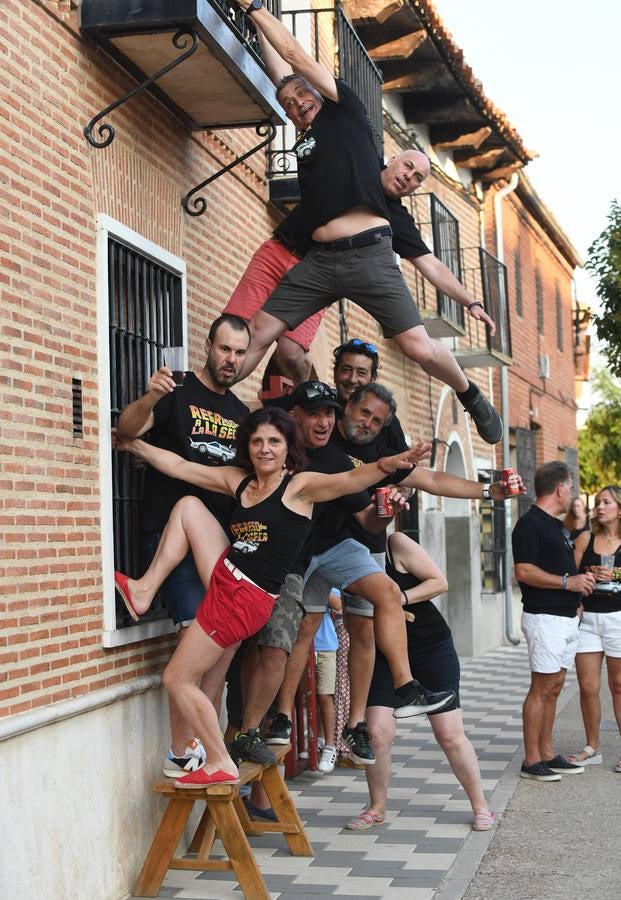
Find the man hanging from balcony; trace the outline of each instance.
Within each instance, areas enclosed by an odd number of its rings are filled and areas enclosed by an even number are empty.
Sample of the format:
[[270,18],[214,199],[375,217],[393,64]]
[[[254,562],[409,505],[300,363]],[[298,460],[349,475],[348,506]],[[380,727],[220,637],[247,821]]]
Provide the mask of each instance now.
[[[280,81],[276,96],[300,134],[296,147],[301,197],[313,244],[303,261],[288,272],[251,323],[252,340],[243,376],[253,370],[274,340],[341,297],[352,299],[380,323],[385,337],[392,338],[406,356],[419,364],[424,370],[453,388],[483,439],[492,444],[502,439],[502,420],[475,384],[469,381],[445,346],[431,341],[393,255],[389,212],[380,178],[380,165],[364,106],[352,90],[311,57],[278,19],[264,9],[260,0],[237,0],[281,58],[293,68],[293,74]],[[480,303],[458,298],[467,308],[472,317],[494,327]],[[396,187],[405,187],[402,177],[397,175]]]

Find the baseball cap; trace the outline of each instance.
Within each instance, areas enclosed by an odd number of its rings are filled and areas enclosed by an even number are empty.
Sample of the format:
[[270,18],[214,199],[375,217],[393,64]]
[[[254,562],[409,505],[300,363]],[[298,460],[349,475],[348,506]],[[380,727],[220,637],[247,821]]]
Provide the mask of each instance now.
[[337,398],[336,390],[323,382],[315,381],[306,381],[297,386],[293,392],[288,396],[288,402],[289,410],[298,405],[306,410],[313,410],[324,407],[334,408],[336,410],[342,409]]

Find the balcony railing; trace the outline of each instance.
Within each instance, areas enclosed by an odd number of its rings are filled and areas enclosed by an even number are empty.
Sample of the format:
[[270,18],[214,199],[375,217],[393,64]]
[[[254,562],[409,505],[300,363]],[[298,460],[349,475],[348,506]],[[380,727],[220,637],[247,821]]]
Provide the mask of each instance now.
[[479,252],[483,292],[483,301],[487,312],[496,324],[496,332],[494,336],[487,332],[488,340],[488,349],[509,362],[512,356],[510,326],[508,307],[507,269],[505,265],[484,249],[480,247]]
[[454,354],[462,367],[469,368],[507,365],[511,363],[511,344],[508,293],[506,267],[495,257],[480,246],[462,248],[462,261],[463,283],[474,296],[483,303],[485,310],[495,323],[497,332],[493,337],[484,323],[466,315],[465,334]]
[[[346,81],[357,94],[367,109],[369,120],[379,157],[383,156],[383,124],[381,91],[382,75],[368,55],[354,28],[345,15],[341,6],[326,8],[282,11],[280,17],[284,24],[316,60],[324,62],[329,66],[334,65],[339,77]],[[285,210],[288,204],[299,202],[299,190],[297,182],[297,158],[293,148],[296,139],[294,127],[290,124],[278,127],[276,135],[267,153],[268,175],[270,182],[270,200]],[[336,59],[333,63],[335,45],[337,50]]]

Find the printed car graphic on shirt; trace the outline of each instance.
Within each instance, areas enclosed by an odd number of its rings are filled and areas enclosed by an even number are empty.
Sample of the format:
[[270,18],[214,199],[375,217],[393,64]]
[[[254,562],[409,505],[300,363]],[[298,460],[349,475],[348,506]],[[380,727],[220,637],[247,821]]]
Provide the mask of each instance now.
[[216,441],[194,441],[188,437],[189,443],[191,448],[196,450],[201,454],[206,454],[226,462],[232,461],[236,455],[235,449],[227,446]]
[[302,162],[308,160],[317,146],[315,139],[311,134],[307,136],[303,136],[295,145],[294,148],[298,160]]
[[248,541],[239,540],[232,544],[232,548],[244,554],[253,553],[258,549],[258,544]]

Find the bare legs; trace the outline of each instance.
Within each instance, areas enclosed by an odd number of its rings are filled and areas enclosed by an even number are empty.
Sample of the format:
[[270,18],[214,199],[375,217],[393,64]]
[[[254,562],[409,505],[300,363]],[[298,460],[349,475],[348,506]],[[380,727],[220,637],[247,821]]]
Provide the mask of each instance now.
[[450,351],[439,342],[431,340],[424,326],[420,325],[392,337],[394,341],[406,357],[419,364],[425,372],[459,392],[465,392],[468,388],[468,380]]
[[302,346],[284,335],[278,339],[275,355],[277,364],[281,371],[289,377],[295,385],[299,384],[309,379],[312,365],[310,354],[304,350]]
[[297,640],[293,648],[286,666],[285,676],[280,688],[278,704],[278,711],[290,717],[295,699],[295,695],[302,675],[305,669],[310,648],[315,635],[321,623],[323,613],[307,613],[300,623]]
[[344,618],[350,641],[350,651],[348,655],[348,667],[350,686],[350,705],[347,726],[353,729],[358,722],[364,720],[369,688],[375,661],[375,642],[373,618],[356,615],[346,611]]
[[[598,751],[600,742],[601,708],[600,692],[601,688],[601,670],[604,652],[593,652],[576,654],[576,667],[580,689],[580,702],[586,737],[586,744]],[[613,657],[606,656],[607,675],[608,685],[611,692],[614,714],[621,734],[621,659]],[[576,762],[583,762],[584,754],[580,753],[575,758]]]
[[171,513],[150,566],[142,577],[137,580],[128,579],[128,585],[135,610],[140,615],[148,610],[159,587],[170,573],[181,561],[191,548],[197,569],[204,587],[208,588],[212,570],[215,564],[228,545],[227,539],[222,529],[217,521],[197,497],[187,496],[177,502]]
[[[467,795],[474,814],[489,811],[484,796],[479,768],[474,749],[464,731],[461,710],[457,709],[429,716],[435,739],[445,754],[454,773]],[[369,790],[369,812],[385,817],[391,768],[391,748],[394,740],[396,723],[391,708],[375,706],[366,708],[366,717],[376,759],[375,765],[365,767],[365,774]]]
[[523,725],[525,752],[525,765],[531,766],[543,760],[551,760],[554,756],[552,734],[556,710],[557,699],[562,689],[566,674],[566,669],[562,669],[557,673],[548,674],[536,673],[531,673],[531,685],[523,706]]
[[211,773],[221,769],[237,778],[238,770],[230,757],[221,735],[218,715],[212,703],[199,687],[199,683],[205,674],[209,673],[216,681],[225,674],[229,663],[238,645],[222,649],[193,621],[164,671],[163,683],[176,704],[181,714],[202,742],[207,752],[208,761],[204,767],[206,772]]

